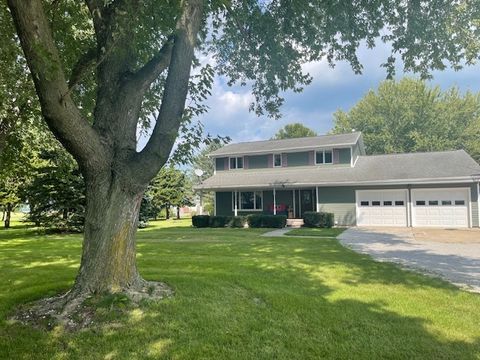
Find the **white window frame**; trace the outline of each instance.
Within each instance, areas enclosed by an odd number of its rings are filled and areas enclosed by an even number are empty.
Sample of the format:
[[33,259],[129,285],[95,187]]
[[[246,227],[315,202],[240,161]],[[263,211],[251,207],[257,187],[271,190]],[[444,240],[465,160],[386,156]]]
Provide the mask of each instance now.
[[[315,150],[315,158],[314,156],[315,165],[319,166],[324,165],[332,165],[333,163],[333,149],[319,149]],[[325,152],[331,152],[331,162],[325,162]],[[323,161],[322,163],[317,163],[317,153],[320,152],[322,153]]]
[[[274,153],[273,156],[273,167],[282,167],[283,163],[283,158],[281,153]],[[280,156],[280,165],[275,165],[275,158],[276,156]]]
[[[244,156],[240,156],[236,157],[229,157],[229,170],[239,170],[244,169]],[[242,168],[238,168],[238,159],[241,158],[242,160]],[[235,168],[231,168],[231,159],[235,159]]]
[[[264,203],[263,191],[261,190],[250,190],[248,191],[237,191],[232,192],[232,210],[235,210],[235,192],[237,195],[237,210],[240,211],[259,211],[257,212],[263,211]],[[252,209],[243,209],[241,205],[241,193],[243,193],[244,192],[253,192],[254,194],[254,208]],[[259,193],[261,198],[262,205],[260,209],[256,209],[256,193]]]

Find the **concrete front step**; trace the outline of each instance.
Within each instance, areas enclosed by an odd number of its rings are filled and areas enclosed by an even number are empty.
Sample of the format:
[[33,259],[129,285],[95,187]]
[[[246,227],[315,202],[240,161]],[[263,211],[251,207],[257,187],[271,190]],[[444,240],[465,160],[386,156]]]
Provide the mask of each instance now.
[[287,219],[287,227],[298,228],[303,226],[304,224],[304,223],[303,219]]

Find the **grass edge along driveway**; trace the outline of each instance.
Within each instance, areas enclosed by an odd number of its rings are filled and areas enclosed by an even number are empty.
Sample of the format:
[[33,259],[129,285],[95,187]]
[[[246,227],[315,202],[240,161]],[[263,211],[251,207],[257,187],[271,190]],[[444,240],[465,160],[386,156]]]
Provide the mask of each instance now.
[[63,291],[71,286],[79,264],[81,245],[81,235],[41,235],[30,229],[15,229],[0,232],[0,358],[13,359],[290,359],[348,358],[365,359],[381,358],[426,359],[478,359],[480,355],[480,296],[462,291],[440,280],[403,270],[392,264],[378,262],[343,247],[334,238],[272,238],[259,236],[266,229],[192,229],[187,222],[163,221],[138,232],[138,266],[146,279],[164,281],[174,288],[176,293],[174,298],[133,308],[124,299],[112,297],[98,304],[94,328],[74,333],[67,333],[60,328],[47,332],[26,327],[9,321],[8,316],[17,305]]

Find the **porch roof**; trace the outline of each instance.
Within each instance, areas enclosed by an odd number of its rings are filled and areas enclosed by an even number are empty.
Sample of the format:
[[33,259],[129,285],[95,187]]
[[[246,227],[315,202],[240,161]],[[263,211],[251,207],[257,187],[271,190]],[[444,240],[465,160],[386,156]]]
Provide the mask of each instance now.
[[461,183],[479,181],[480,171],[480,166],[463,150],[452,151],[364,156],[359,157],[354,167],[329,165],[242,170],[219,171],[199,185],[195,189],[216,190],[242,188],[291,188],[313,186],[338,186],[378,184],[380,185],[397,184],[436,183]]

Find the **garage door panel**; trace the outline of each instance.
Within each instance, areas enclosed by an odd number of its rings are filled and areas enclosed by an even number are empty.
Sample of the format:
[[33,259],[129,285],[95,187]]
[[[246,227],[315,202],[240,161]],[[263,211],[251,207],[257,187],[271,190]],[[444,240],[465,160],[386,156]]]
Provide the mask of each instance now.
[[469,189],[414,189],[412,192],[412,218],[413,226],[438,227],[469,227]]
[[399,190],[359,190],[356,192],[357,200],[357,226],[407,226],[406,195],[406,189],[401,189]]

